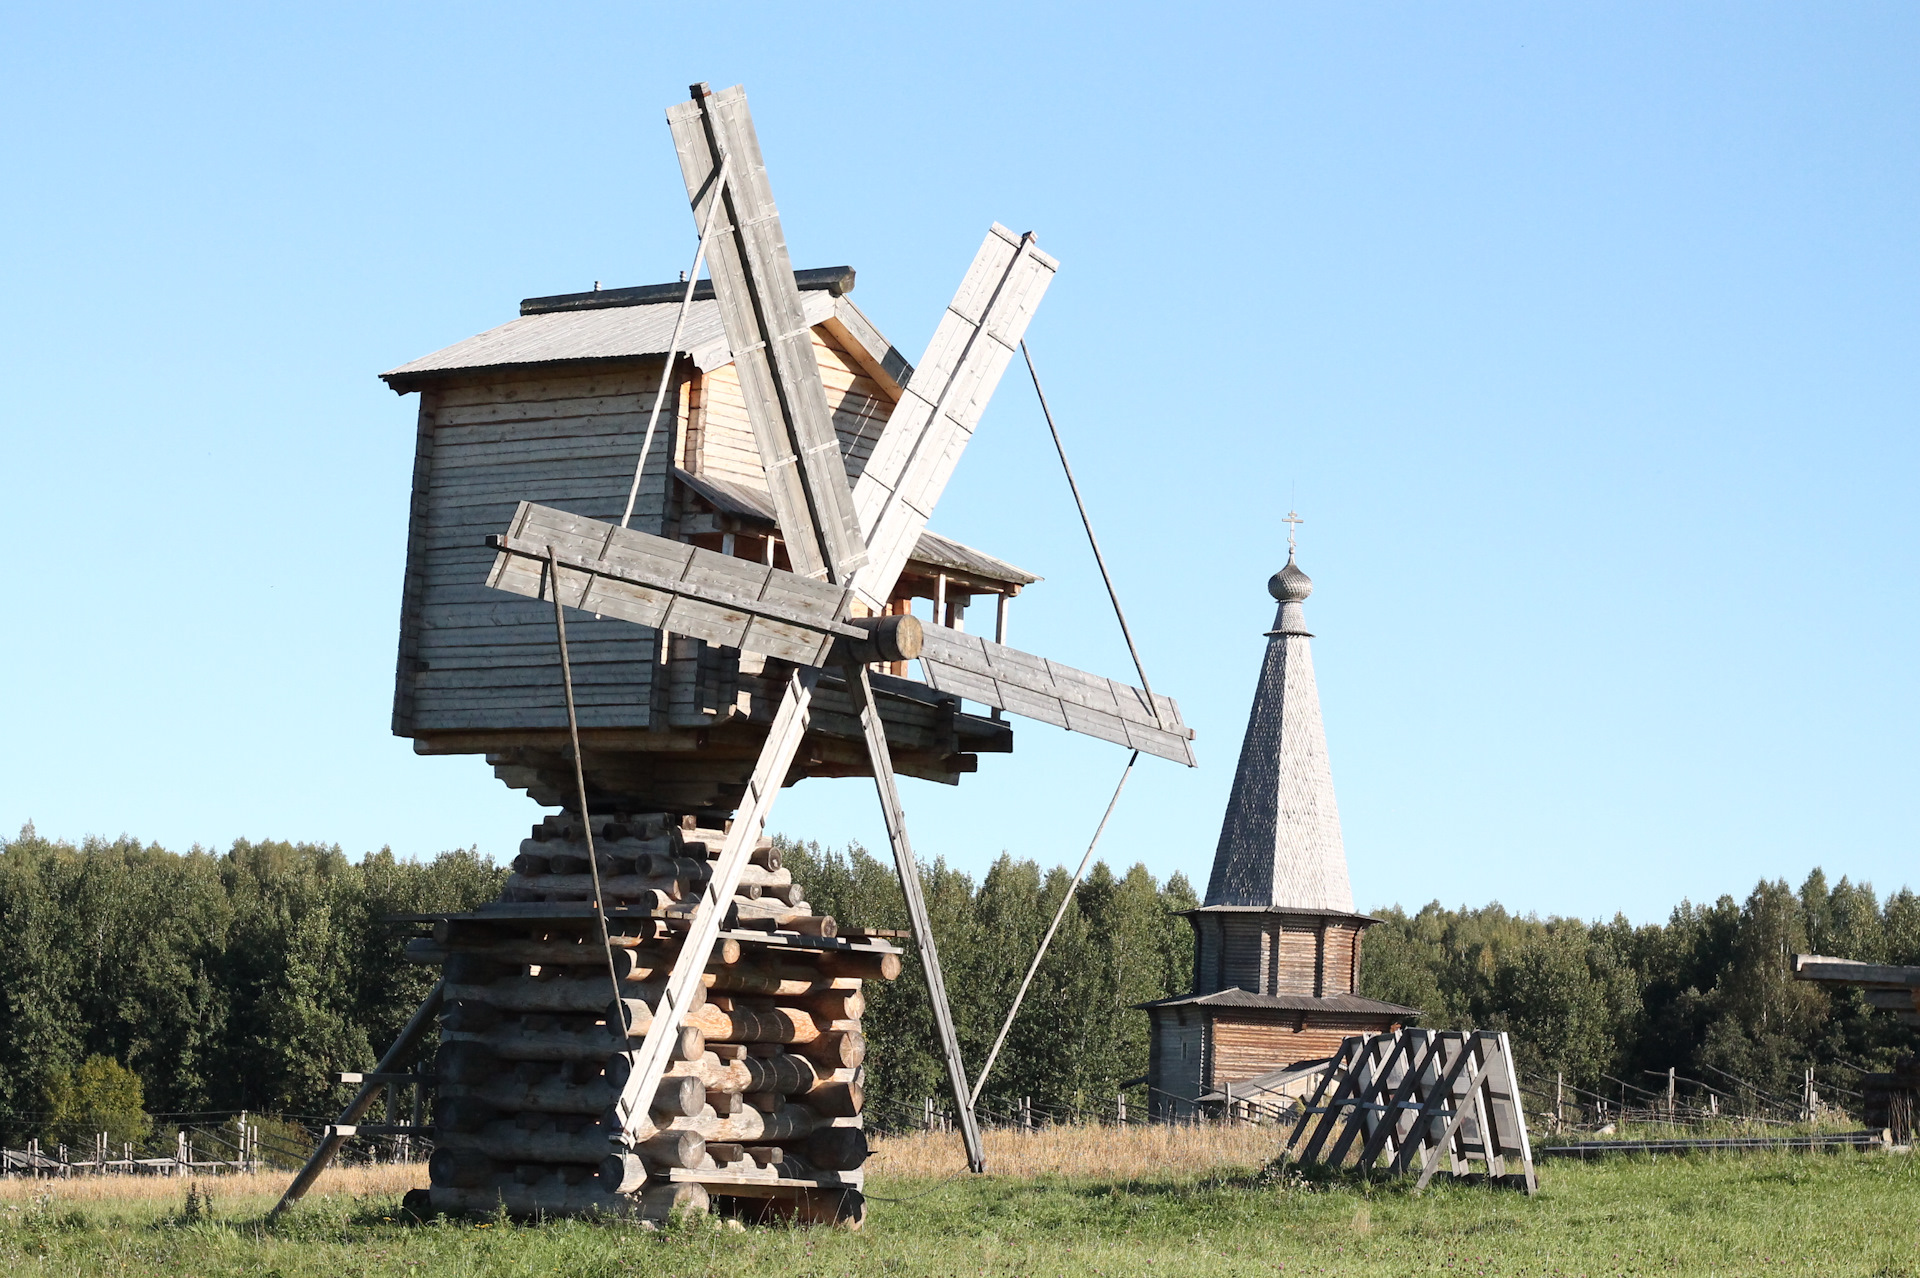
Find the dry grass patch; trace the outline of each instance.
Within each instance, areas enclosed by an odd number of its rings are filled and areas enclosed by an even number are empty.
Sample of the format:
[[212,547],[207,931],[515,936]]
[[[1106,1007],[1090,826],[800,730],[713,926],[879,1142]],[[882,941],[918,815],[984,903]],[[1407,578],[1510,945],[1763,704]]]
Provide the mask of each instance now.
[[[1155,1124],[1131,1127],[1053,1126],[1030,1133],[1001,1128],[983,1130],[988,1172],[997,1176],[1024,1178],[1049,1175],[1129,1181],[1169,1175],[1191,1175],[1227,1167],[1252,1168],[1264,1165],[1276,1155],[1285,1130],[1276,1126],[1233,1125],[1169,1126]],[[938,1177],[967,1171],[960,1135],[916,1133],[878,1138],[866,1168],[881,1177],[905,1179]]]
[[[56,1207],[69,1204],[162,1202],[177,1205],[197,1178],[138,1175],[82,1175],[64,1179],[0,1178],[0,1203],[47,1203]],[[427,1184],[427,1165],[422,1162],[407,1164],[377,1164],[328,1168],[319,1178],[308,1196],[394,1196]],[[197,1177],[198,1186],[221,1204],[241,1201],[278,1199],[293,1179],[293,1172],[275,1171]]]

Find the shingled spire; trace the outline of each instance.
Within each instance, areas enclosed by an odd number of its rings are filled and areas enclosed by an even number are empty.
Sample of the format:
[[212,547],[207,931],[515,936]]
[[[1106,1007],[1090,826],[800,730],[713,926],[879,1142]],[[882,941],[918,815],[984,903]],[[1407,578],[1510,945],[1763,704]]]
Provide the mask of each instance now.
[[1288,562],[1267,584],[1280,607],[1265,656],[1209,882],[1205,905],[1352,913],[1353,903],[1303,608],[1313,583],[1296,565],[1291,547]]

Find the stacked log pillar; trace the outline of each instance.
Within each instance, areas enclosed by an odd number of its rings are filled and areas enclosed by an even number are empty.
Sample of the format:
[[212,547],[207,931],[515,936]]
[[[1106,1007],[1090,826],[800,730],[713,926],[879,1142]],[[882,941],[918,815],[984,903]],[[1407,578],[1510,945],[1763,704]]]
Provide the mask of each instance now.
[[499,904],[445,919],[407,951],[413,961],[441,965],[446,982],[438,1048],[430,1197],[434,1209],[540,1215],[623,1214],[658,1220],[676,1210],[716,1208],[750,1220],[787,1219],[858,1226],[863,1218],[863,982],[897,977],[901,953],[885,940],[840,938],[834,919],[814,914],[769,841],[759,845],[706,968],[702,991],[677,1032],[672,1063],[630,1152],[610,1141],[613,1103],[626,1079],[630,1052],[645,1034],[725,832],[673,814],[594,815],[594,841],[612,936],[612,971],[591,914],[578,908],[592,893],[587,846],[575,816],[549,817],[524,844]]

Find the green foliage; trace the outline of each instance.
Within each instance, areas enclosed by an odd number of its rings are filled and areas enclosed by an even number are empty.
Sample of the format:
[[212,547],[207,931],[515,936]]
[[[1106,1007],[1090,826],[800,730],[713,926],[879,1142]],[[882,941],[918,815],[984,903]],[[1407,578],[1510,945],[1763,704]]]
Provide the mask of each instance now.
[[[467,850],[409,863],[383,849],[351,862],[337,847],[265,841],[177,853],[127,840],[50,843],[26,828],[0,854],[0,1104],[11,1137],[74,1131],[83,1144],[110,1113],[109,1132],[131,1132],[141,1112],[234,1111],[328,1117],[345,1098],[328,1075],[366,1067],[395,1036],[434,976],[399,959],[404,938],[386,915],[467,909],[496,897],[506,873]],[[1724,1069],[1778,1095],[1797,1095],[1803,1068],[1844,1063],[1883,1068],[1920,1046],[1920,1033],[1868,1008],[1859,996],[1794,981],[1789,956],[1803,950],[1883,962],[1920,964],[1920,898],[1904,888],[1881,901],[1870,886],[1813,872],[1796,892],[1783,882],[1760,882],[1745,899],[1680,905],[1658,926],[1514,915],[1502,907],[1387,909],[1365,937],[1362,993],[1422,1011],[1424,1025],[1510,1029],[1525,1068],[1605,1095],[1671,1066],[1696,1079]],[[1147,1072],[1147,1017],[1136,1005],[1191,989],[1190,883],[1096,865],[1077,889],[982,1095],[989,1114],[1005,1114],[1024,1096],[1060,1117],[1108,1115],[1117,1092]],[[965,1061],[977,1072],[1067,887],[1069,872],[1004,855],[977,881],[938,860],[921,870]],[[868,986],[868,1097],[875,1126],[906,1124],[929,1095],[952,1107],[919,961],[911,956],[899,981]],[[840,851],[783,841],[784,854],[815,906],[849,926],[907,929],[906,909],[891,862],[855,846]]]
[[[989,1112],[1010,1110],[1023,1096],[1062,1116],[1109,1114],[1122,1085],[1145,1074],[1148,1060],[1147,1017],[1135,1005],[1190,989],[1192,934],[1179,912],[1198,904],[1181,875],[1161,886],[1142,865],[1119,877],[1100,862],[1078,887],[981,1097]],[[941,861],[922,867],[923,886],[963,1054],[973,1072],[985,1058],[1068,886],[1071,873],[1002,855],[978,884]],[[873,1046],[868,1062],[868,1105],[878,1125],[897,1125],[917,1112],[928,1095],[951,1111],[950,1089],[938,1053],[925,979],[916,956],[896,983],[871,985],[864,1027]],[[816,907],[848,926],[908,929],[905,907],[894,868],[856,845],[842,851],[782,840],[782,854]]]
[[362,1068],[395,1036],[434,978],[398,958],[405,937],[381,919],[392,913],[469,908],[496,896],[505,873],[469,851],[447,852],[429,862],[400,862],[384,849],[353,864],[336,847],[240,840],[223,856],[196,848],[180,854],[126,839],[69,844],[41,839],[30,827],[0,846],[0,924],[11,944],[0,948],[0,1103],[11,1135],[41,1134],[50,1101],[93,1056],[122,1063],[139,1080],[149,1112],[280,1110],[303,1115],[328,1114],[341,1100],[327,1073]]
[[1838,1064],[1884,1068],[1920,1047],[1920,1034],[1885,1014],[1874,1016],[1855,991],[1833,991],[1793,979],[1790,956],[1805,951],[1878,962],[1920,963],[1920,900],[1904,888],[1881,904],[1870,886],[1843,879],[1832,887],[1817,868],[1796,893],[1783,882],[1760,882],[1743,903],[1725,895],[1708,907],[1682,902],[1664,926],[1513,916],[1498,905],[1449,911],[1434,901],[1411,916],[1397,908],[1380,912],[1381,924],[1366,933],[1362,993],[1424,1010],[1423,1025],[1510,1030],[1524,1068],[1541,1075],[1563,1072],[1571,1085],[1618,1096],[1618,1080],[1654,1088],[1645,1072],[1669,1069],[1731,1089],[1725,1070],[1777,1095],[1798,1096],[1803,1068]]
[[74,1145],[89,1144],[99,1132],[106,1133],[110,1146],[144,1142],[152,1131],[152,1122],[145,1110],[144,1089],[139,1076],[107,1056],[93,1055],[69,1074],[56,1075],[51,1081],[45,1099],[47,1115],[46,1129],[54,1139]]

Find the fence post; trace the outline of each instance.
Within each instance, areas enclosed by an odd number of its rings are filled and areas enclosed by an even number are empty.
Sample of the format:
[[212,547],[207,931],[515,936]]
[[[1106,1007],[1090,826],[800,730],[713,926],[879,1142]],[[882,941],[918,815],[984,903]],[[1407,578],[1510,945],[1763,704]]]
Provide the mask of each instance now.
[[1562,1129],[1563,1117],[1564,1071],[1557,1071],[1556,1075],[1553,1129],[1556,1133]]
[[1676,1115],[1676,1068],[1670,1065],[1668,1073],[1666,1096],[1667,1120],[1670,1125],[1674,1123]]
[[1126,1100],[1123,1091],[1116,1094],[1116,1111],[1118,1124],[1123,1126],[1127,1123]]

